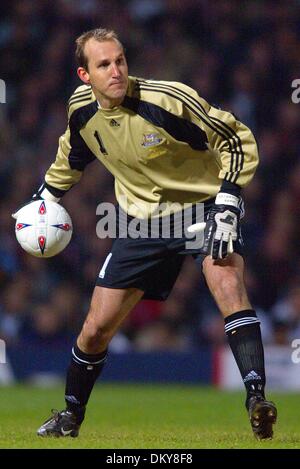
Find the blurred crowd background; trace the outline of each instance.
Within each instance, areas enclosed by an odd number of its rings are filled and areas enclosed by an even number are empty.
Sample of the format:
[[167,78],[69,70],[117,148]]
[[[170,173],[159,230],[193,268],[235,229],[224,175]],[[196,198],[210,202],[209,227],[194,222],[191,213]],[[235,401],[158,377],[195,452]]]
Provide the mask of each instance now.
[[[291,340],[300,336],[300,107],[291,101],[291,82],[300,76],[300,1],[169,0],[12,0],[1,4],[0,27],[0,78],[6,81],[7,104],[0,104],[0,336],[13,345],[21,340],[57,344],[77,334],[87,310],[97,275],[110,248],[111,240],[99,240],[96,235],[96,206],[103,201],[114,201],[113,179],[97,161],[87,168],[80,184],[64,197],[63,204],[72,216],[75,236],[68,248],[61,255],[49,260],[39,260],[28,255],[18,246],[14,236],[14,222],[10,215],[19,206],[29,199],[42,182],[45,171],[55,158],[58,138],[66,127],[66,102],[79,83],[74,56],[74,39],[83,32],[95,27],[114,28],[126,47],[130,74],[146,78],[181,81],[193,87],[210,103],[232,111],[253,130],[259,145],[261,162],[254,181],[244,192],[246,215],[243,225],[246,257],[246,282],[251,299],[261,319],[265,343],[290,344]],[[134,310],[110,345],[113,350],[190,350],[205,344],[222,344],[225,340],[223,321],[193,260],[187,259],[177,284],[167,302],[142,301]]]

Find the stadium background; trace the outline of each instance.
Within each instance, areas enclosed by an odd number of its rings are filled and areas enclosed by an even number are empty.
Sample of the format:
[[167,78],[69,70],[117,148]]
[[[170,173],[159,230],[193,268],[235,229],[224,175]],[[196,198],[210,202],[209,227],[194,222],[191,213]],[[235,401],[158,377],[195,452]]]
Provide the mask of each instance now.
[[[291,341],[300,337],[300,107],[291,100],[293,79],[300,78],[300,1],[283,1],[167,0],[60,0],[50,1],[12,0],[1,5],[0,32],[0,78],[6,81],[7,103],[0,106],[0,337],[5,340],[9,359],[16,377],[24,379],[38,373],[39,378],[63,372],[68,361],[70,346],[84,318],[96,277],[109,250],[110,240],[97,240],[95,228],[97,222],[96,207],[102,201],[114,201],[112,177],[97,162],[89,166],[79,184],[62,201],[74,220],[74,237],[69,247],[58,257],[45,261],[29,257],[16,243],[10,214],[30,197],[42,182],[44,173],[55,157],[58,138],[66,126],[66,102],[79,82],[75,74],[74,39],[83,31],[100,26],[116,29],[127,50],[130,74],[147,78],[182,81],[193,87],[211,103],[232,111],[253,130],[259,144],[261,162],[254,181],[244,192],[246,217],[243,225],[247,264],[246,281],[251,299],[260,316],[265,344],[275,345],[285,350],[284,365],[281,357],[281,373],[286,365],[291,365]],[[188,259],[172,294],[166,303],[142,302],[132,313],[111,345],[112,359],[104,375],[105,379],[130,379],[201,382],[217,381],[220,368],[218,349],[226,343],[223,322],[193,261]],[[2,381],[10,380],[9,370],[2,369]]]

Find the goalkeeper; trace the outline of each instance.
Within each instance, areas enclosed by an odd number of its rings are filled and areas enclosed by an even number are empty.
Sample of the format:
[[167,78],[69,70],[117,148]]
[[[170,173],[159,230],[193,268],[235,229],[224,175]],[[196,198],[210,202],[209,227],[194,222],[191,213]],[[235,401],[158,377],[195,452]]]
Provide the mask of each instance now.
[[139,79],[129,76],[123,47],[114,31],[96,29],[83,34],[77,40],[78,75],[84,84],[76,89],[69,101],[67,130],[60,140],[56,159],[47,172],[44,183],[38,192],[38,197],[57,201],[79,181],[85,167],[94,160],[101,162],[114,176],[116,197],[120,207],[128,216],[128,220],[135,218],[144,219],[155,215],[160,204],[177,203],[182,208],[203,203],[205,220],[194,220],[189,230],[195,233],[204,228],[204,243],[202,248],[191,250],[186,248],[186,238],[177,239],[158,236],[154,239],[118,237],[99,274],[87,316],[74,347],[66,378],[65,409],[52,415],[38,430],[39,436],[77,436],[85,415],[85,411],[92,389],[106,362],[109,343],[119,326],[135,305],[143,298],[166,300],[176,280],[185,255],[191,254],[196,258],[201,258],[203,271],[208,287],[224,318],[225,332],[246,389],[246,405],[253,432],[258,439],[271,438],[276,417],[276,406],[264,397],[265,380],[264,355],[259,320],[248,299],[243,280],[244,267],[240,221],[243,215],[241,189],[252,181],[258,162],[257,146],[251,131],[231,114],[211,106],[192,89],[181,83]]

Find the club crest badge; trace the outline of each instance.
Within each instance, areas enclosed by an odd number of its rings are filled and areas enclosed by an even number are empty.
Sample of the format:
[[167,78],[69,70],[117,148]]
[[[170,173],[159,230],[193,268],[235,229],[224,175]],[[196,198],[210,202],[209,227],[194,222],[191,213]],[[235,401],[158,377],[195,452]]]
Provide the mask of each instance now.
[[143,134],[143,139],[141,145],[146,148],[155,146],[162,142],[163,138],[157,133],[150,133],[148,134]]

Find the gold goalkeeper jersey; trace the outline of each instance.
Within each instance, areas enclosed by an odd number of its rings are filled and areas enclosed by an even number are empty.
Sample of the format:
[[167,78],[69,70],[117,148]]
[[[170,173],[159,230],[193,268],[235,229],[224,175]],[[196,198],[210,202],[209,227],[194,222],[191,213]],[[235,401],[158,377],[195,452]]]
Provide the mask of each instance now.
[[170,205],[175,203],[178,208],[206,200],[216,195],[223,180],[235,183],[242,187],[247,185],[252,178],[258,163],[258,155],[256,142],[250,130],[230,113],[211,106],[191,88],[179,82],[156,81],[130,77],[127,93],[121,105],[112,109],[101,109],[90,86],[84,85],[77,88],[69,101],[68,112],[69,121],[67,130],[60,139],[56,160],[49,168],[45,177],[46,186],[55,196],[60,197],[80,180],[83,171],[87,164],[97,159],[112,173],[115,179],[115,191],[118,202],[129,215],[144,218],[156,212],[159,205],[165,204],[166,211],[160,215],[166,214]]

